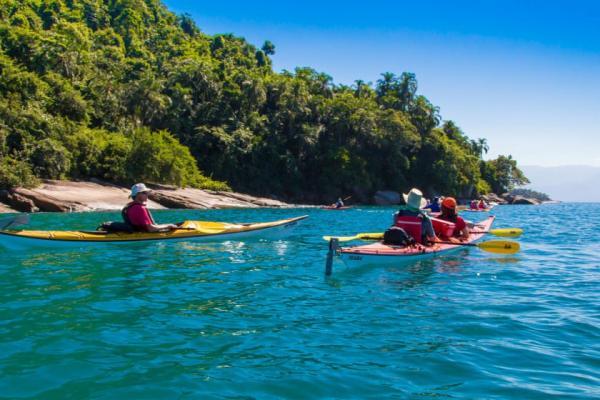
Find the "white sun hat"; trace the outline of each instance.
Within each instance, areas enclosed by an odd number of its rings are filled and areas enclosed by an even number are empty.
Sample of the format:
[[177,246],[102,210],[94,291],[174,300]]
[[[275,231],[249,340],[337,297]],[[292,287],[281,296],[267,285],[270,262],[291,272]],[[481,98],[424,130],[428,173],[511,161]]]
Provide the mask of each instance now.
[[422,193],[419,189],[413,188],[407,194],[403,194],[403,198],[408,208],[415,210],[418,210],[425,207],[427,205],[427,201],[423,197]]

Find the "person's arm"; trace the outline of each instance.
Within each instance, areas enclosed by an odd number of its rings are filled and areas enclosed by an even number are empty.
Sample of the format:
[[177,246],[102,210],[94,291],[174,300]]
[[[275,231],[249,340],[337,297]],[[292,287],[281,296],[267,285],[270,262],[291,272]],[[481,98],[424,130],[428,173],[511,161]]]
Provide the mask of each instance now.
[[438,239],[435,233],[431,219],[427,215],[423,214],[422,218],[424,219],[424,224],[423,222],[422,226],[424,229],[425,236],[426,238],[429,242],[433,242],[438,241]]
[[470,234],[469,228],[465,221],[462,219],[458,220],[457,220],[459,231],[459,237],[462,239],[468,239],[468,238]]
[[133,225],[138,227],[145,231],[149,232],[153,232],[166,231],[177,228],[177,226],[173,224],[155,224],[152,219],[147,209],[143,206],[137,206],[137,205],[130,208],[128,215],[130,221]]

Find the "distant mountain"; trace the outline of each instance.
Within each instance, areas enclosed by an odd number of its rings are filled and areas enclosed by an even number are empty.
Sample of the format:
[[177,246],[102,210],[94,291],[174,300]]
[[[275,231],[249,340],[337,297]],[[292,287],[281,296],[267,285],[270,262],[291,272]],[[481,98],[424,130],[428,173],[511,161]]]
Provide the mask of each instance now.
[[553,200],[580,202],[600,202],[600,167],[584,166],[572,166],[543,167],[539,166],[518,166],[529,179],[532,183],[524,187],[548,194]]

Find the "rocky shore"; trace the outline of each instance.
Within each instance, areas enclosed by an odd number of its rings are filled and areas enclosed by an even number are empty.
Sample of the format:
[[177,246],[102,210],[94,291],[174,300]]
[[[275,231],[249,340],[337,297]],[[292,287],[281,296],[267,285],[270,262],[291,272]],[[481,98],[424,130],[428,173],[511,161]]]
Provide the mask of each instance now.
[[[506,204],[519,204],[536,205],[545,203],[535,198],[530,198],[518,195],[512,195],[508,193],[500,195],[493,193],[481,196],[487,203]],[[377,191],[373,198],[374,203],[378,205],[391,205],[400,204],[402,201],[402,197],[400,193],[393,191]],[[467,204],[470,199],[458,199],[461,204]]]
[[[35,212],[39,211],[54,212],[67,212],[119,210],[128,202],[129,189],[111,184],[98,181],[89,181],[81,182],[46,180],[40,186],[33,189],[17,188],[6,190],[0,190],[0,212]],[[157,185],[147,185],[153,189],[149,197],[148,207],[152,209],[207,209],[273,207],[289,207],[287,203],[271,199],[256,197],[239,193],[215,191]]]

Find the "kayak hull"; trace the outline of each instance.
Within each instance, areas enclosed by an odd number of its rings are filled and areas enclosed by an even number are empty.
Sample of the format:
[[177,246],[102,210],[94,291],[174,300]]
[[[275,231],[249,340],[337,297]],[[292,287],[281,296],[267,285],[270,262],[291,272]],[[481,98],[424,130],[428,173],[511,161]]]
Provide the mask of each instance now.
[[[366,265],[402,265],[451,253],[465,248],[465,246],[444,244],[436,244],[432,246],[420,246],[413,248],[386,245],[381,242],[366,245],[349,247],[343,247],[338,250],[338,255],[347,267],[352,268],[360,267]],[[474,226],[479,232],[489,230],[493,222],[495,217],[491,216]],[[481,239],[484,235],[482,232],[477,234],[471,234],[468,240],[462,243],[471,243]]]
[[9,249],[21,249],[34,247],[57,248],[82,247],[113,245],[130,245],[136,243],[163,242],[210,242],[256,238],[276,238],[285,236],[298,222],[308,217],[302,216],[294,218],[262,223],[240,224],[234,224],[218,222],[198,221],[186,221],[182,226],[186,228],[165,232],[107,233],[83,231],[0,231],[0,245]]
[[352,208],[352,206],[344,206],[340,207],[330,206],[324,206],[320,208],[326,210],[346,210]]

